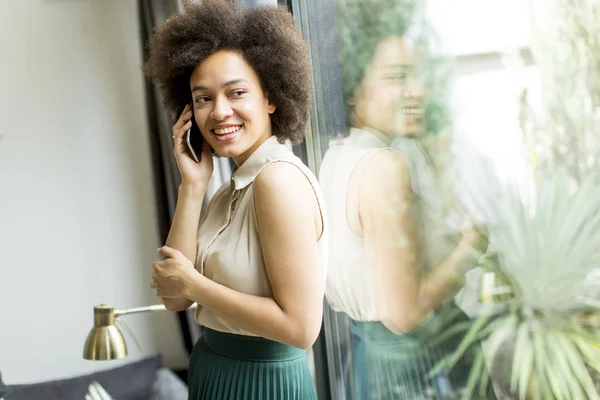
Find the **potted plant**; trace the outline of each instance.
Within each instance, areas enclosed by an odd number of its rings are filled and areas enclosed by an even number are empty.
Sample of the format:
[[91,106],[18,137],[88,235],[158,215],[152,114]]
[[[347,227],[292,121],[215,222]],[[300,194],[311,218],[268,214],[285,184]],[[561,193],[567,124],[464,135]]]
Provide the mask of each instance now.
[[523,87],[519,119],[530,169],[531,183],[526,189],[502,182],[488,169],[481,167],[482,176],[471,183],[471,195],[489,220],[490,252],[481,262],[486,283],[491,276],[497,284],[482,286],[493,291],[486,293],[488,301],[471,321],[456,323],[449,321],[445,332],[437,341],[460,334],[462,339],[456,351],[438,364],[432,374],[450,368],[467,351],[479,348],[463,398],[470,399],[484,392],[489,385],[493,385],[497,396],[504,399],[553,400],[600,399],[600,279],[597,274],[600,267],[600,87],[600,4],[587,2],[585,9],[569,0],[554,0],[533,12],[536,17],[531,54],[538,70],[543,91],[538,100],[542,111],[530,106],[529,89]]
[[[489,227],[494,257],[489,256],[482,266],[488,274],[493,273],[503,284],[495,286],[500,292],[495,301],[484,306],[477,317],[470,321],[458,323],[448,321],[448,329],[435,340],[443,341],[455,335],[463,335],[457,350],[437,365],[432,374],[451,368],[464,353],[473,349],[479,349],[471,370],[464,398],[469,399],[477,392],[484,393],[491,382],[500,397],[513,399],[600,399],[594,380],[600,372],[600,313],[593,296],[598,288],[598,280],[592,276],[600,264],[600,182],[592,175],[582,178],[580,185],[571,192],[567,191],[569,174],[557,172],[555,176],[541,180],[535,201],[531,204],[522,201],[516,190],[504,186],[501,195],[487,203],[501,218]],[[492,382],[487,377],[486,364],[489,369]]]

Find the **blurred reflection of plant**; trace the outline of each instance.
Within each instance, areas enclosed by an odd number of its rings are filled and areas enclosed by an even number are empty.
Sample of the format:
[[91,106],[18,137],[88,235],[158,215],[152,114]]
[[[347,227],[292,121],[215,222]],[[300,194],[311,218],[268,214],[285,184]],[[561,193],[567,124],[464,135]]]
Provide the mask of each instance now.
[[542,99],[543,108],[537,113],[527,100],[528,92],[523,90],[520,120],[536,172],[553,171],[554,167],[565,166],[572,180],[577,183],[590,172],[600,171],[600,140],[598,140],[600,120],[600,3],[596,0],[530,0],[532,20],[532,39],[531,52],[540,73],[541,85],[543,89]]
[[[482,162],[478,160],[479,178],[467,183],[469,194],[479,213],[486,216],[490,237],[490,253],[482,267],[499,283],[492,287],[501,294],[487,293],[495,302],[484,305],[478,317],[471,321],[459,323],[448,322],[448,330],[435,340],[444,340],[455,335],[462,335],[462,341],[455,353],[443,360],[432,373],[450,368],[465,351],[484,344],[472,367],[465,399],[471,399],[478,390],[481,394],[492,382],[501,398],[511,399],[552,400],[599,399],[600,377],[600,279],[594,277],[600,263],[600,2],[589,0],[551,0],[531,3],[534,17],[531,51],[536,68],[539,72],[542,92],[540,107],[532,107],[525,88],[520,99],[520,123],[535,176],[533,201],[526,201],[517,185],[505,184]],[[491,383],[484,369],[486,364],[491,368]]]
[[463,352],[484,341],[484,349],[474,363],[465,397],[469,399],[478,386],[483,392],[489,383],[483,368],[487,359],[495,385],[502,391],[518,395],[520,399],[600,399],[585,365],[600,373],[600,335],[590,322],[599,315],[593,302],[581,295],[598,283],[585,279],[597,268],[600,261],[600,187],[591,174],[583,178],[577,191],[571,194],[563,190],[570,178],[567,172],[541,178],[534,207],[530,207],[522,201],[518,190],[513,186],[504,186],[490,174],[485,175],[486,185],[495,185],[497,190],[488,196],[480,193],[489,217],[496,216],[489,226],[492,251],[482,266],[504,284],[496,284],[495,289],[509,289],[511,295],[507,296],[505,290],[472,321],[455,324],[451,322],[445,333],[435,340],[445,340],[448,336],[463,335],[462,343],[455,353],[439,364],[439,368],[450,368]]

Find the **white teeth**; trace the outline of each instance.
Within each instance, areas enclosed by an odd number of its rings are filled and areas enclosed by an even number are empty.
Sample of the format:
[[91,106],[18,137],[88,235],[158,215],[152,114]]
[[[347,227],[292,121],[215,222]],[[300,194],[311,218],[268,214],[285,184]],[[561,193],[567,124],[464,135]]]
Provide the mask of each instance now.
[[421,108],[403,108],[402,111],[403,114],[408,115],[422,115],[423,113],[423,109]]
[[236,131],[240,129],[242,127],[240,126],[234,126],[230,127],[217,129],[214,129],[214,133],[221,135],[231,133]]

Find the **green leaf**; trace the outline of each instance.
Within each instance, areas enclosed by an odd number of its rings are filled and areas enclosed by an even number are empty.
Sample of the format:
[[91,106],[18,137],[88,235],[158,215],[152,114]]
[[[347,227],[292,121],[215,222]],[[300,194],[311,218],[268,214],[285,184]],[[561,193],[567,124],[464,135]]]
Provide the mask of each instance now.
[[470,371],[469,376],[463,397],[463,400],[472,400],[472,396],[478,381],[479,383],[482,379],[482,375],[487,375],[484,366],[485,361],[483,352],[480,348],[476,353],[474,361]]
[[[533,373],[530,377],[529,384],[529,393],[531,400],[551,400],[547,398],[544,399],[541,394],[541,390],[540,386],[541,386],[538,379],[538,376],[534,374]],[[519,395],[521,399],[522,398],[523,398],[520,393]]]
[[469,347],[475,343],[479,344],[480,343],[477,339],[477,335],[483,326],[485,326],[492,317],[491,315],[485,315],[476,319],[455,352],[451,356],[448,362],[448,367],[449,369],[453,368],[456,363],[462,357]]
[[485,349],[487,356],[492,364],[498,349],[514,331],[517,324],[518,318],[514,313],[504,318],[505,324],[492,333],[488,339],[485,344]]
[[[521,400],[525,400],[528,390],[534,374],[532,373],[533,367],[533,361],[534,357],[533,352],[533,347],[529,335],[529,326],[524,324],[523,323],[524,330],[523,328],[525,339],[523,344],[522,355],[520,356],[521,360],[518,385],[519,387],[519,396]],[[513,362],[513,369],[514,367],[514,360],[518,357],[514,357]]]
[[[540,383],[539,387],[541,392],[542,399],[551,399],[564,400],[566,395],[568,394],[566,388],[559,384],[561,381],[554,376],[553,366],[550,360],[546,355],[547,350],[549,347],[546,342],[545,327],[538,323],[537,323],[532,326],[532,329],[534,359],[536,374]],[[548,369],[550,374],[546,373]],[[544,384],[546,381],[548,384]]]
[[490,373],[487,367],[487,364],[485,358],[485,353],[484,353],[482,348],[480,348],[479,352],[481,353],[484,365],[484,370],[481,374],[481,378],[479,386],[479,392],[480,398],[484,398],[484,396],[486,396],[489,384],[490,378]]
[[580,326],[574,325],[570,327],[575,331],[570,335],[573,337],[577,337],[582,338],[588,341],[591,345],[600,350],[600,336],[592,332],[587,329]]
[[481,340],[485,339],[487,337],[493,332],[500,328],[506,324],[506,317],[501,317],[495,316],[491,322],[486,325],[483,329],[481,329],[479,334],[478,335],[478,339]]
[[585,366],[582,356],[568,335],[564,334],[556,335],[561,348],[556,351],[564,351],[565,354],[570,364],[575,379],[581,384],[581,388],[585,391],[588,400],[600,400],[600,396],[596,390],[594,384],[588,371]]
[[[565,383],[564,378],[561,376],[556,374],[555,367],[554,363],[550,362],[544,365],[544,376],[546,381],[548,382],[554,396],[558,400],[570,400],[570,392],[568,387]],[[551,352],[553,350],[549,349],[547,350]]]
[[452,357],[454,353],[452,353],[445,356],[439,361],[435,364],[433,368],[429,371],[428,376],[430,378],[432,378],[438,374],[443,371],[448,371],[448,370],[447,366],[449,361]]
[[428,346],[435,347],[444,342],[450,338],[455,336],[462,332],[467,331],[472,326],[472,321],[465,321],[454,325],[449,328],[445,329],[444,332],[434,338],[428,342]]
[[511,392],[516,392],[519,388],[519,398],[523,400],[531,378],[531,367],[532,359],[531,350],[532,344],[529,339],[529,323],[524,322],[518,326],[516,340],[514,348],[510,386]]
[[459,344],[458,348],[452,353],[446,356],[441,360],[429,371],[428,376],[431,377],[442,371],[447,371],[451,370],[472,344],[479,343],[477,340],[477,336],[482,327],[489,321],[492,316],[490,315],[485,315],[478,318],[474,322],[468,321],[469,328],[463,339]]
[[558,378],[561,379],[564,384],[567,388],[569,393],[567,399],[584,399],[585,397],[583,391],[571,368],[567,355],[564,351],[560,351],[562,346],[559,339],[559,335],[555,332],[548,333],[549,346],[550,344],[549,350],[554,357],[557,366],[559,370]]
[[573,334],[572,339],[582,355],[584,362],[597,372],[600,374],[600,350],[597,345],[591,342],[584,338],[575,336]]

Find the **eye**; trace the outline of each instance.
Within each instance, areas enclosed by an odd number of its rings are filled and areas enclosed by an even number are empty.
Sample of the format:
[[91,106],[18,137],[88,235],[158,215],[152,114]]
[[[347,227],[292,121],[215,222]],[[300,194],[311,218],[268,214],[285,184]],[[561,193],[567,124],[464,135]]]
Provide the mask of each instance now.
[[400,82],[404,82],[407,80],[408,76],[408,74],[404,73],[399,73],[397,74],[387,75],[385,79],[388,80]]
[[201,105],[206,103],[211,100],[210,99],[208,96],[199,96],[195,98],[194,102]]
[[235,98],[243,96],[245,93],[245,91],[241,90],[236,90],[231,93],[231,97],[233,97]]

